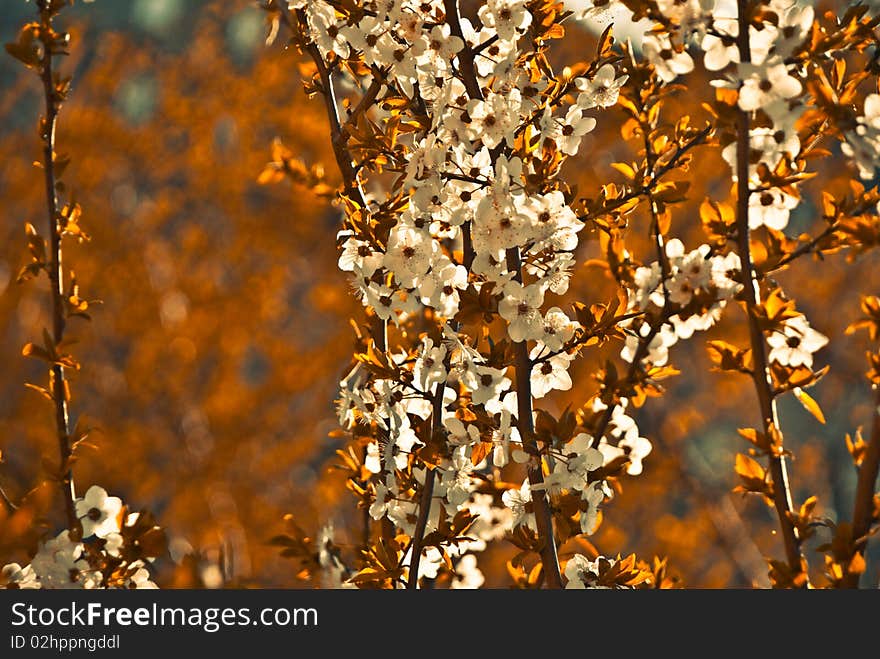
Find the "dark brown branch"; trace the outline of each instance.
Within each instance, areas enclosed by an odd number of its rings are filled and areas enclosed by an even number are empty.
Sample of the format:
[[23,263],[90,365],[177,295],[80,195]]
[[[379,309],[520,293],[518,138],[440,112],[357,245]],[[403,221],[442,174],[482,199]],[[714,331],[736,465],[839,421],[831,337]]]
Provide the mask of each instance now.
[[350,135],[350,126],[357,121],[357,118],[368,110],[375,102],[381,89],[386,84],[385,79],[387,72],[375,66],[372,70],[373,80],[355,107],[349,114],[347,121],[340,129],[340,138],[345,145]]
[[[858,473],[852,524],[852,536],[856,551],[864,556],[866,552],[868,537],[873,522],[875,486],[880,470],[880,387],[875,386],[875,404],[871,437],[858,468]],[[843,580],[843,588],[858,588],[860,574],[847,572]]]
[[[46,0],[38,0],[37,5],[40,15],[40,37],[43,44],[43,57],[40,70],[45,106],[45,115],[41,124],[41,137],[43,144],[42,166],[44,173],[45,191],[47,201],[50,255],[47,267],[51,288],[52,337],[55,347],[64,341],[66,319],[64,301],[62,249],[62,229],[56,189],[55,150],[55,134],[58,114],[62,101],[55,85],[52,62],[54,48],[51,23],[52,15]],[[52,394],[55,411],[55,421],[60,463],[60,484],[68,526],[72,530],[77,523],[75,508],[76,493],[70,461],[72,450],[70,438],[68,399],[68,388],[65,378],[65,369],[61,364],[56,363],[51,366]]]
[[[773,389],[772,377],[768,366],[764,334],[758,322],[758,310],[761,306],[760,289],[750,247],[749,208],[749,176],[750,120],[747,112],[737,109],[737,145],[736,154],[737,195],[736,216],[738,252],[741,260],[749,334],[754,364],[752,376],[760,407],[764,434],[768,437],[777,436],[781,450],[782,434]],[[778,455],[769,455],[769,469],[773,484],[773,501],[778,517],[788,566],[794,576],[803,572],[805,561],[801,551],[801,539],[792,522],[791,515],[793,507],[785,457],[780,451]],[[739,29],[737,44],[741,63],[751,63],[749,33],[749,19],[746,0],[737,0]],[[803,585],[809,584],[806,578]]]
[[[308,43],[304,49],[316,66],[321,83],[323,97],[331,131],[331,143],[338,168],[343,178],[346,195],[352,198],[365,209],[367,205],[366,196],[361,187],[353,161],[346,147],[347,135],[343,130],[339,114],[334,83],[331,71],[315,43]],[[284,22],[293,34],[299,34],[296,20],[284,1],[276,3]],[[305,23],[303,10],[298,10],[298,20]],[[374,91],[378,94],[379,88]]]
[[[431,508],[436,472],[425,465],[425,477],[419,503],[419,514],[410,544],[411,552],[407,589],[414,590],[418,588],[418,575],[423,543]],[[437,391],[432,402],[431,429],[431,440],[442,431],[442,422],[443,400],[445,390],[445,381],[437,383]],[[448,358],[445,363],[448,369]]]
[[[348,135],[348,123],[344,128],[340,119],[332,73],[328,67],[317,46],[313,43],[308,43],[304,49],[316,66],[321,82],[323,98],[331,132],[331,143],[338,168],[343,178],[345,194],[356,202],[364,209],[368,208],[366,196],[361,186],[353,160],[347,148]],[[378,350],[385,351],[388,347],[388,323],[374,313],[370,319],[371,335]],[[298,21],[305,25],[305,16],[303,11],[299,10],[295,19],[284,0],[275,3],[285,24],[294,36],[299,34]],[[365,112],[369,107],[363,103],[368,96],[374,101],[381,89],[380,77],[374,72],[374,79],[361,102],[355,109],[352,118],[358,113]],[[390,538],[394,537],[394,526],[387,517],[383,517],[381,523],[382,535]],[[363,536],[367,545],[370,537],[368,512],[364,522]],[[365,459],[366,447],[361,457]]]
[[483,96],[478,79],[474,59],[475,51],[468,45],[463,33],[459,11],[459,5],[458,0],[444,0],[444,9],[447,23],[450,27],[451,34],[461,39],[464,44],[463,48],[458,54],[459,68],[465,88],[470,98],[483,100]]
[[[536,461],[529,461],[528,478],[531,486],[534,511],[538,528],[538,536],[542,544],[541,553],[546,581],[550,588],[561,588],[562,584],[553,527],[552,514],[548,497],[543,485],[542,459],[538,456]],[[514,343],[516,380],[518,429],[524,446],[531,455],[539,456],[534,434],[531,388],[531,363],[528,353],[527,342]],[[458,54],[459,68],[466,91],[471,99],[482,100],[483,96],[479,83],[474,62],[474,52],[464,39],[457,0],[444,0],[444,9],[451,34],[463,40],[464,46]],[[522,282],[522,264],[519,248],[514,248],[507,251],[507,266],[516,281]],[[472,260],[465,253],[465,261]]]
[[[556,589],[562,588],[550,502],[544,486],[543,467],[535,436],[532,403],[531,383],[530,379],[532,367],[528,352],[527,341],[514,343],[515,368],[515,385],[517,396],[517,426],[524,448],[531,457],[527,470],[537,528],[538,537],[541,542],[541,554],[546,581],[549,587]],[[507,250],[507,267],[514,275],[514,281],[522,282],[522,263],[518,247]]]

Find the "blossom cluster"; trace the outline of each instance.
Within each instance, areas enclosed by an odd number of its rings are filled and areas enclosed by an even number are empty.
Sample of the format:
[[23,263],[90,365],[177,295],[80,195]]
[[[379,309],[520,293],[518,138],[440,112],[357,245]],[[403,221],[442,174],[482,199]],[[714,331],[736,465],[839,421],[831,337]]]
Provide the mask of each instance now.
[[[595,61],[554,74],[543,52],[569,14],[553,3],[488,0],[470,18],[459,16],[458,3],[438,0],[366,0],[357,3],[287,0],[299,46],[308,48],[318,70],[307,89],[325,93],[337,122],[333,146],[350,148],[351,172],[344,164],[346,221],[338,235],[339,263],[361,303],[385,326],[363,341],[365,350],[340,385],[338,421],[363,443],[363,473],[351,478],[373,520],[386,520],[409,542],[401,546],[402,565],[414,564],[412,535],[433,538],[420,556],[418,577],[434,578],[446,564],[456,588],[483,583],[475,553],[508,532],[534,548],[547,540],[546,502],[556,515],[553,523],[590,535],[598,528],[600,506],[614,495],[612,475],[639,475],[653,446],[639,429],[630,406],[640,405],[652,377],[666,377],[670,347],[714,326],[731,300],[745,302],[750,314],[767,313],[762,327],[770,369],[812,369],[813,354],[828,342],[755,268],[746,233],[717,211],[724,230],[693,250],[668,235],[668,204],[686,185],[658,183],[670,169],[687,170],[684,153],[697,144],[717,142],[749,202],[739,213],[750,231],[762,228],[780,245],[799,199],[808,139],[798,122],[808,113],[806,43],[815,30],[814,9],[791,0],[769,0],[749,9],[749,17],[717,10],[714,0],[599,1],[582,3],[574,18],[602,20],[613,5],[623,5],[653,21],[641,44],[642,66],[630,46],[631,69],[601,43]],[[622,288],[622,315],[597,335],[577,304],[567,312],[561,298],[568,290],[583,230],[591,221],[611,244],[642,196],[650,200],[657,260],[641,265],[621,246],[615,277]],[[580,199],[559,176],[564,159],[581,154],[583,141],[618,101],[631,117],[623,137],[644,136],[645,165],[618,164],[630,181],[623,192],[607,185],[597,207]],[[608,375],[597,394],[563,423],[533,410],[533,402],[573,387],[571,369],[584,345],[623,337],[620,357],[631,366],[626,378]],[[699,132],[684,118],[664,136],[657,122],[660,100],[680,76],[693,72],[698,49],[705,69],[717,75],[716,123]],[[880,142],[880,96],[872,94],[846,134],[844,148],[865,178],[872,172]],[[611,561],[575,556],[565,564],[564,577],[571,588],[598,585]],[[369,101],[336,107],[326,86],[334,74]],[[613,220],[605,224],[590,216],[594,207]],[[326,566],[343,582],[344,572],[330,559]],[[762,304],[769,291],[774,290],[774,311]],[[464,525],[444,538],[454,518]],[[386,326],[395,328],[391,346],[384,337]],[[737,38],[747,24],[749,40]]]
[[[388,89],[426,111],[430,124],[422,131],[400,140],[408,147],[399,165],[407,201],[384,236],[349,228],[340,234],[340,268],[349,274],[361,301],[381,319],[401,327],[428,309],[440,320],[439,333],[425,333],[413,348],[388,352],[394,377],[375,377],[359,364],[342,383],[339,410],[342,424],[374,423],[382,435],[367,446],[365,466],[375,476],[372,518],[386,517],[405,533],[413,533],[419,499],[412,494],[424,485],[426,467],[413,457],[424,445],[415,428],[433,416],[432,401],[440,399],[440,418],[434,421],[445,437],[446,453],[438,460],[429,533],[442,513],[453,515],[462,508],[487,515],[491,507],[477,502],[475,473],[529,460],[518,429],[518,408],[512,368],[458,332],[463,295],[489,298],[510,342],[529,345],[531,397],[537,398],[573,386],[568,370],[575,355],[567,350],[580,324],[547,297],[566,293],[582,224],[563,192],[551,179],[540,186],[531,183],[550,154],[562,158],[577,154],[582,140],[596,125],[595,111],[613,106],[626,79],[609,62],[569,79],[560,93],[552,79],[527,68],[517,44],[534,18],[521,0],[493,0],[480,7],[477,25],[465,18],[450,20],[442,2],[378,1],[355,22],[321,1],[288,3],[306,17],[309,37],[326,60],[360,57]],[[603,482],[588,483],[589,472],[603,466],[604,454],[585,436],[553,451],[560,457],[546,487],[551,493],[563,488],[581,490],[593,509],[610,490]],[[530,522],[524,511],[530,493],[528,483],[503,495],[508,515],[493,514],[494,526],[504,519],[512,526]],[[419,568],[440,564],[439,552],[428,552]],[[459,554],[473,547],[463,542],[446,553]],[[473,65],[471,82],[464,78],[468,59]],[[608,454],[623,450],[603,439]],[[517,250],[522,265],[511,262],[509,251]]]
[[149,564],[152,556],[133,557],[137,551],[133,547],[141,526],[140,513],[127,513],[122,499],[110,496],[101,486],[91,486],[85,495],[75,501],[75,510],[81,530],[77,529],[75,534],[66,529],[55,537],[42,542],[30,563],[24,566],[14,562],[4,566],[0,572],[0,587],[23,589],[156,589],[156,585],[151,579]]
[[634,290],[631,301],[632,309],[650,312],[648,316],[666,315],[658,329],[653,329],[651,321],[643,320],[628,336],[620,357],[632,363],[640,341],[653,331],[654,335],[650,341],[644,359],[657,366],[664,366],[668,360],[668,350],[680,339],[688,339],[697,331],[705,331],[714,325],[726,305],[743,287],[739,282],[741,265],[738,255],[734,251],[724,255],[712,255],[710,246],[705,244],[687,253],[682,242],[676,238],[666,242],[664,259],[636,269],[634,276]]

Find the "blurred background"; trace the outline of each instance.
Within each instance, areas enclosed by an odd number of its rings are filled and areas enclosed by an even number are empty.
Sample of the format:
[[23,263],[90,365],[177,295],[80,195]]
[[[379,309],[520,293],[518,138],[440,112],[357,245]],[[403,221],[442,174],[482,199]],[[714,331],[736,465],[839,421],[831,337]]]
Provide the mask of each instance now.
[[[336,177],[322,104],[305,99],[295,54],[265,45],[264,13],[247,1],[137,0],[124,3],[99,1],[64,12],[61,22],[73,33],[73,55],[61,64],[74,78],[73,95],[61,112],[57,149],[73,158],[64,180],[82,206],[91,243],[65,246],[65,265],[75,270],[84,297],[98,300],[91,323],[74,319],[68,329],[83,369],[72,376],[73,414],[94,431],[74,470],[80,492],[95,482],[136,508],[151,509],[168,532],[172,555],[159,563],[160,585],[306,586],[267,540],[282,529],[282,515],[290,512],[312,533],[329,522],[341,545],[356,538],[358,514],[332,465],[343,440],[327,436],[336,426],[333,404],[336,385],[348,366],[354,335],[348,319],[363,316],[336,264],[334,238],[340,215],[326,201],[288,183],[257,185],[275,136],[307,163],[321,163]],[[746,340],[741,310],[731,306],[720,326],[674,348],[672,360],[681,370],[662,399],[651,399],[636,415],[643,433],[655,444],[641,477],[623,481],[623,492],[604,506],[605,521],[594,541],[603,554],[668,555],[671,570],[689,587],[767,585],[763,554],[781,555],[773,514],[761,502],[732,494],[734,454],[747,448],[735,429],[760,424],[753,391],[747,380],[710,372],[704,343],[709,339]],[[0,486],[16,501],[42,481],[41,456],[55,456],[51,407],[23,383],[45,384],[43,363],[22,357],[20,348],[50,324],[46,278],[17,285],[14,276],[28,260],[23,223],[46,226],[42,179],[31,163],[40,156],[36,128],[41,101],[39,81],[4,53],[0,60],[0,336]],[[866,336],[844,336],[843,329],[859,316],[859,295],[880,293],[880,270],[871,254],[852,263],[840,254],[822,262],[804,258],[778,277],[816,328],[832,339],[816,360],[831,365],[831,373],[810,392],[826,413],[822,427],[790,396],[779,401],[786,442],[797,458],[790,467],[795,499],[819,495],[819,514],[834,520],[850,517],[855,476],[843,437],[872,421],[871,393],[863,377]],[[609,163],[634,159],[639,145],[620,139],[621,112],[607,113],[568,167],[568,177],[589,197],[604,183],[622,180]],[[717,152],[697,149],[690,202],[673,215],[672,232],[693,249],[703,241],[697,208],[706,195],[719,199],[729,196],[729,170]],[[56,531],[61,523],[49,505],[23,521],[0,516],[0,563],[28,560],[43,524]],[[822,223],[814,203],[821,189],[842,195],[850,173],[837,159],[840,150],[828,141],[836,156],[823,164],[788,228],[791,237]],[[621,347],[614,344],[580,361],[573,371],[576,388],[543,403],[550,411],[585,403],[596,389],[590,374]],[[589,267],[577,270],[567,299],[591,303],[607,299],[614,287]],[[23,0],[7,0],[0,16],[0,39],[11,42],[34,8]],[[517,550],[501,546],[480,565],[492,585],[505,586],[504,561]],[[591,36],[561,42],[554,53],[559,65],[593,54]],[[668,106],[667,117],[706,116],[691,94]],[[635,214],[633,234],[648,236],[647,218]],[[700,89],[709,79],[699,68],[687,83]],[[877,543],[869,563],[870,583],[877,583]],[[599,252],[588,242],[577,256],[584,262]],[[810,551],[818,575],[822,557]]]

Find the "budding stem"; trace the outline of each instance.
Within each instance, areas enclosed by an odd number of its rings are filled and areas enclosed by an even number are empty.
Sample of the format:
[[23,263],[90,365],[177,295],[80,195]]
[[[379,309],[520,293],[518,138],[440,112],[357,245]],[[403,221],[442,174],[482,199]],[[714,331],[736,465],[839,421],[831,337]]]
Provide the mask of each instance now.
[[[764,334],[758,322],[757,311],[761,306],[761,295],[750,247],[749,208],[750,187],[749,182],[750,119],[747,112],[737,108],[737,195],[736,218],[738,251],[742,265],[743,281],[745,287],[746,307],[753,360],[752,376],[762,415],[763,430],[767,437],[778,436],[780,450],[782,438],[772,381],[767,360]],[[792,522],[791,515],[793,507],[785,457],[780,453],[769,457],[769,470],[772,478],[774,506],[778,516],[788,564],[793,576],[802,573],[805,562],[801,549],[801,539]],[[738,0],[738,28],[737,45],[741,63],[750,63],[749,20],[746,0]],[[808,586],[808,576],[803,585]]]
[[[64,341],[65,317],[62,261],[62,228],[59,222],[59,215],[54,162],[56,124],[61,102],[55,87],[52,63],[52,14],[46,0],[38,0],[36,4],[39,12],[40,22],[40,36],[43,46],[40,76],[42,82],[45,105],[45,114],[41,127],[41,138],[43,142],[43,167],[47,202],[50,243],[50,256],[47,266],[51,287],[52,326],[52,339],[56,347]],[[55,409],[56,430],[60,462],[60,486],[69,529],[73,529],[77,522],[74,502],[76,498],[75,487],[70,460],[72,453],[69,422],[68,393],[64,366],[55,362],[51,367],[51,391]]]

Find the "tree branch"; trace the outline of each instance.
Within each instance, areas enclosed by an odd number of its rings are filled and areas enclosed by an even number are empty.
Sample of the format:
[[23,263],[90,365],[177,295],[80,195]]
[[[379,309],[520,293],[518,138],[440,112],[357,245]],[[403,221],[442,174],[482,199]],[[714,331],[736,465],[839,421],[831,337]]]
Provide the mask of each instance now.
[[[340,119],[333,76],[316,44],[309,42],[304,49],[316,66],[321,83],[326,112],[330,126],[331,136],[331,144],[339,171],[343,178],[345,194],[359,204],[363,209],[368,210],[367,199],[359,180],[358,173],[347,147],[348,136],[348,122],[344,127]],[[388,347],[388,323],[374,313],[370,318],[371,334],[377,349],[385,352]],[[306,25],[305,12],[297,9],[297,17],[290,11],[285,0],[280,0],[275,3],[280,13],[282,20],[293,35],[300,34],[297,21]],[[378,76],[374,70],[374,80],[355,110],[356,113],[365,112],[368,106],[363,103],[369,97],[373,101],[377,97],[382,85]],[[382,536],[394,537],[394,526],[387,517],[383,517],[381,523]],[[369,519],[365,516],[363,534],[366,542],[369,536]],[[365,460],[366,454],[365,447],[361,458]]]
[[[51,286],[52,336],[55,347],[64,341],[66,319],[64,299],[62,252],[62,230],[56,189],[55,150],[55,134],[58,114],[62,100],[56,90],[52,61],[54,47],[51,21],[53,14],[46,0],[38,0],[37,5],[40,17],[40,38],[43,45],[43,57],[40,71],[45,107],[45,115],[41,121],[40,136],[43,143],[42,165],[47,203],[50,244],[50,256],[47,268]],[[70,461],[72,453],[70,433],[68,401],[69,395],[64,366],[56,362],[51,367],[52,398],[54,403],[56,431],[60,463],[60,484],[68,528],[73,529],[77,523],[75,508],[76,493]]]
[[[530,461],[527,472],[532,491],[533,506],[538,528],[538,538],[543,541],[541,553],[545,577],[550,588],[561,588],[562,584],[553,527],[552,514],[548,497],[544,487],[542,464],[534,437],[534,428],[532,414],[531,377],[531,364],[528,354],[527,342],[514,343],[516,380],[515,384],[518,403],[518,428],[523,444],[531,455],[537,456],[537,462]],[[474,63],[474,51],[467,43],[462,30],[458,4],[458,0],[444,0],[444,9],[451,34],[463,40],[464,46],[458,54],[459,68],[465,88],[470,98],[479,100],[483,98]],[[518,282],[522,283],[522,263],[519,248],[513,248],[507,251],[507,268]],[[465,253],[465,261],[473,260]],[[470,241],[466,239],[466,248]]]
[[[548,495],[544,487],[543,464],[535,438],[530,377],[532,368],[528,353],[527,341],[514,343],[515,368],[515,385],[517,396],[517,426],[523,445],[530,456],[527,471],[539,539],[543,541],[541,553],[545,577],[549,587],[556,589],[562,588],[550,503]],[[515,247],[507,251],[507,267],[514,275],[514,280],[522,283],[522,264],[519,249]]]
[[459,68],[465,88],[470,98],[483,100],[483,96],[477,76],[474,58],[475,52],[468,44],[464,36],[461,23],[458,0],[444,0],[444,9],[447,23],[450,27],[451,34],[461,39],[464,44],[462,49],[458,54]]
[[[653,187],[672,168],[672,164],[688,149],[705,139],[712,131],[712,127],[708,126],[702,131],[684,148],[678,150],[672,160],[655,173],[656,155],[653,151],[649,134],[652,128],[647,120],[640,120],[646,161],[650,175],[650,182],[641,188],[639,195],[643,194],[648,198],[651,221],[651,231],[661,272],[661,284],[663,288],[664,304],[656,321],[650,325],[648,334],[640,338],[624,382],[628,385],[633,383],[641,368],[641,363],[648,353],[652,342],[669,318],[670,304],[667,282],[671,276],[671,268],[666,252],[665,239],[660,226],[655,199],[653,195]],[[611,403],[605,410],[591,442],[592,448],[597,448],[605,434],[613,416],[615,405]],[[638,107],[641,115],[644,116],[644,104]]]
[[[770,438],[776,431],[781,449],[782,437],[773,389],[772,377],[768,366],[764,334],[758,322],[757,311],[761,306],[761,295],[750,247],[749,208],[749,176],[750,120],[748,113],[737,108],[738,123],[736,156],[737,192],[736,217],[738,250],[742,266],[745,290],[745,298],[750,340],[754,363],[752,377],[759,402],[764,433]],[[791,520],[791,514],[793,507],[785,457],[781,453],[769,456],[769,469],[773,483],[773,499],[779,522],[787,561],[793,576],[804,572],[805,560],[801,551],[801,539]],[[736,42],[742,64],[751,62],[749,31],[749,19],[746,0],[737,0],[739,32]],[[808,576],[803,583],[808,586]]]
[[[419,513],[411,542],[411,558],[407,583],[407,589],[414,590],[418,588],[418,574],[424,538],[430,513],[436,474],[435,470],[425,465],[425,477],[419,503]],[[437,391],[432,402],[431,429],[431,440],[442,430],[443,397],[445,392],[445,380],[437,384]],[[448,368],[448,358],[445,364]]]

